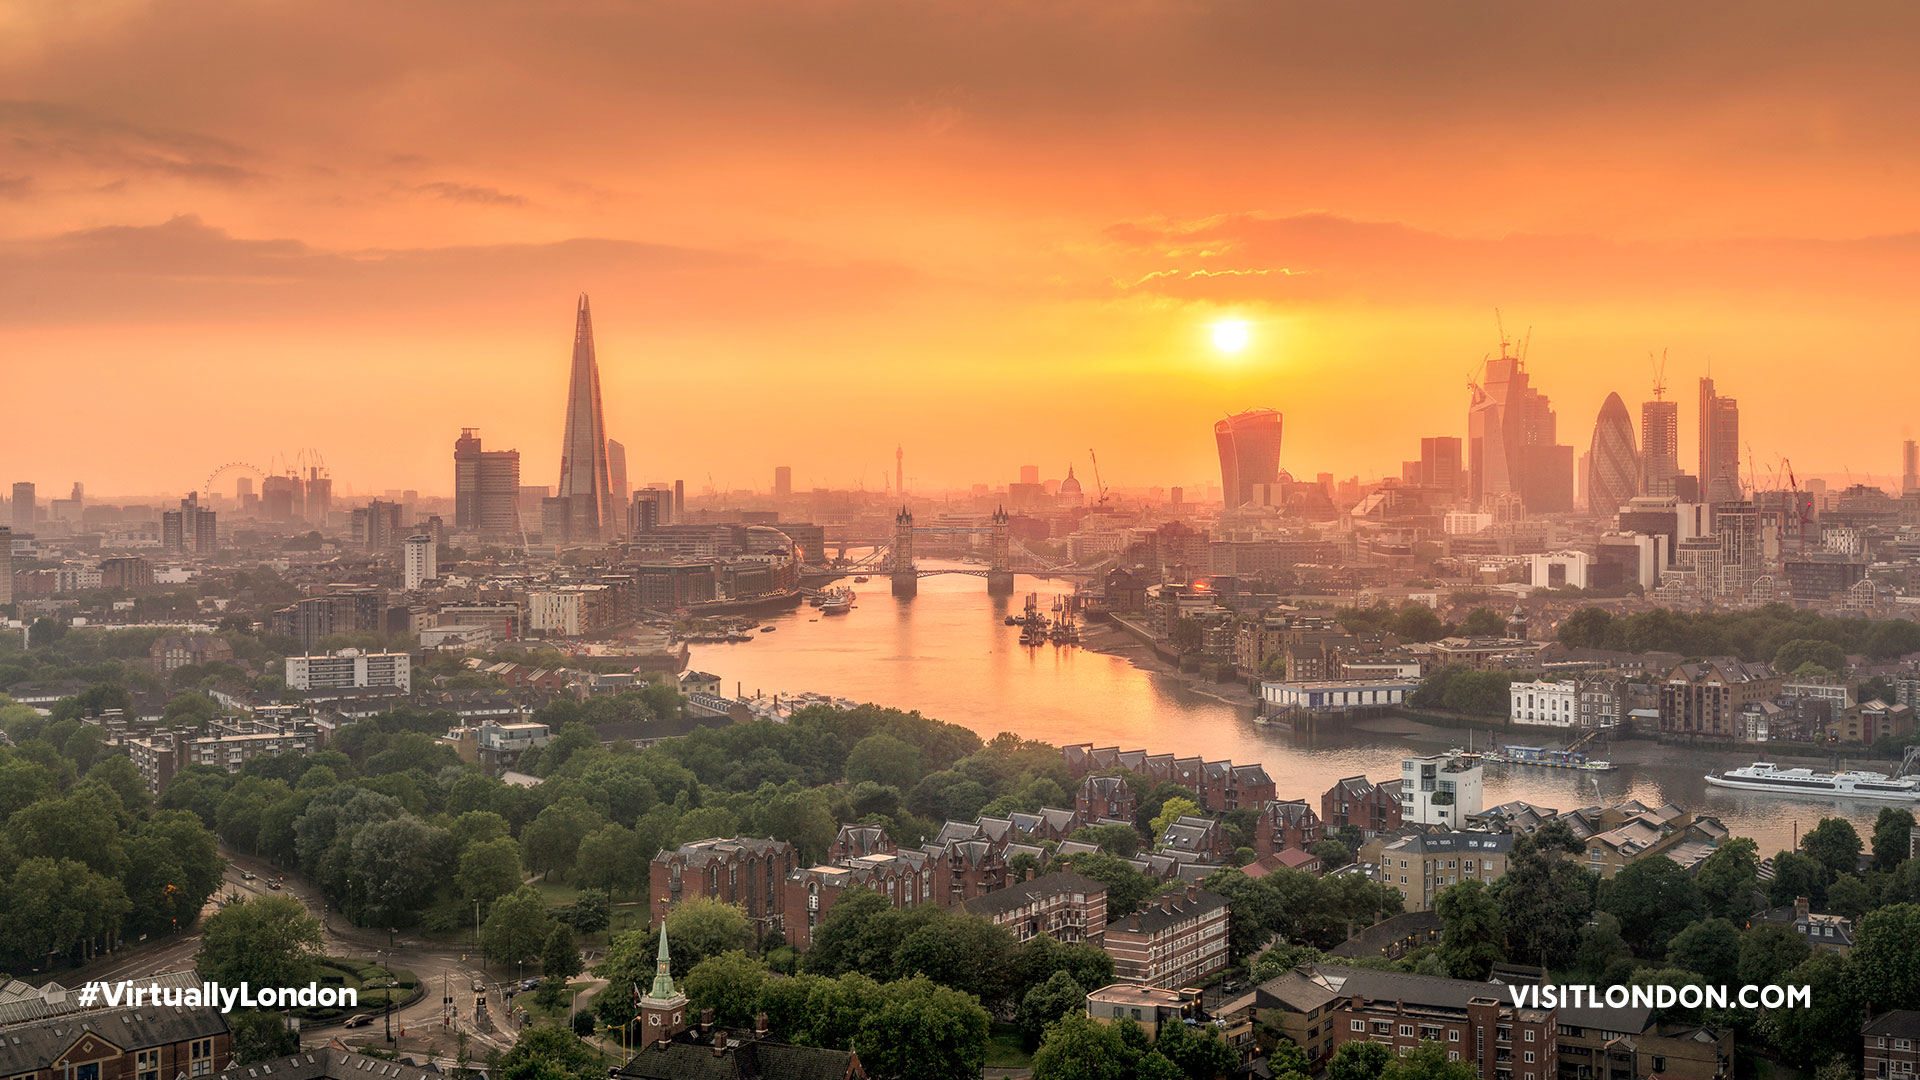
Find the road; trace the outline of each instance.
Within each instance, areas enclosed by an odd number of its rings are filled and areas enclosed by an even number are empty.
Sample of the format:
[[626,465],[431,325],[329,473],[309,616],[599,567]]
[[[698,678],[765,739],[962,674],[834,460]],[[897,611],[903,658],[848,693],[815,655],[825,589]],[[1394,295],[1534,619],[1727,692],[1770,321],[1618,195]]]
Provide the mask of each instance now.
[[[220,853],[229,861],[221,889],[202,910],[203,919],[236,897],[283,895],[299,900],[322,923],[325,954],[364,959],[410,971],[421,981],[421,998],[392,1012],[391,1020],[396,1043],[406,1051],[447,1053],[455,1038],[442,1024],[443,995],[453,996],[457,1028],[468,1033],[470,1057],[482,1058],[490,1048],[504,1050],[513,1042],[511,1035],[476,1019],[476,985],[482,986],[495,1017],[500,1017],[517,972],[485,970],[469,947],[426,942],[406,935],[353,926],[329,907],[316,889],[262,859],[229,850],[223,845]],[[58,975],[62,985],[76,986],[85,982],[130,980],[191,968],[201,942],[199,922],[180,935],[124,944],[119,951]],[[310,1044],[333,1036],[350,1046],[386,1043],[386,1017],[377,1013],[371,1024],[349,1030],[337,1025],[306,1028],[303,1040]],[[269,886],[275,880],[284,882],[277,891]]]

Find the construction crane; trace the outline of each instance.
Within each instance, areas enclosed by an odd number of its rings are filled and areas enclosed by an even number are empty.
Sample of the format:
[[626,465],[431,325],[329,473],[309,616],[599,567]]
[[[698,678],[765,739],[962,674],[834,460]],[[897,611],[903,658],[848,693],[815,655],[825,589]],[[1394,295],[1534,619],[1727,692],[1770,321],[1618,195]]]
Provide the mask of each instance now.
[[1667,350],[1663,349],[1657,361],[1649,349],[1649,358],[1654,367],[1654,384],[1652,390],[1655,400],[1662,400],[1664,393],[1667,388],[1664,377],[1667,360]]
[[1089,455],[1092,462],[1096,478],[1097,501],[1096,505],[1102,506],[1106,505],[1109,499],[1108,490],[1101,477],[1096,455],[1094,449],[1090,447]]

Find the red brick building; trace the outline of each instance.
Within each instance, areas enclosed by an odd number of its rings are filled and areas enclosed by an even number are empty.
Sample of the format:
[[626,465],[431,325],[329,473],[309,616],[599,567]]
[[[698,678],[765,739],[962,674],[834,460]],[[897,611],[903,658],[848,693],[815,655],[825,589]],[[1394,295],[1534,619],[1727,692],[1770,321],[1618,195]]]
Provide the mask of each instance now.
[[1275,785],[1262,766],[1257,764],[1237,766],[1230,761],[1204,763],[1201,769],[1201,785],[1197,792],[1201,807],[1211,813],[1222,813],[1241,808],[1255,808],[1276,797]]
[[1286,850],[1304,850],[1323,838],[1321,819],[1304,799],[1283,801],[1268,801],[1262,806],[1256,826],[1254,851],[1262,855],[1276,854]]
[[1403,825],[1403,810],[1397,791],[1399,783],[1398,779],[1378,785],[1363,775],[1340,780],[1322,796],[1320,814],[1323,831],[1352,826],[1370,834],[1395,830]]
[[1097,880],[1071,872],[1055,872],[966,901],[962,908],[966,913],[978,915],[1008,929],[1021,943],[1043,934],[1062,942],[1102,944],[1106,925],[1106,886]]
[[1101,819],[1132,820],[1136,807],[1136,799],[1130,786],[1119,775],[1089,775],[1082,782],[1075,796],[1074,813],[1080,824],[1089,825]]
[[808,949],[814,935],[837,901],[851,888],[866,888],[885,896],[897,908],[908,908],[925,904],[941,904],[942,893],[937,886],[938,862],[921,851],[857,857],[839,866],[824,865],[792,871],[782,884],[786,940],[797,949]]
[[746,913],[760,934],[783,927],[785,893],[782,886],[798,867],[798,853],[786,842],[754,838],[712,838],[661,851],[650,864],[649,911],[652,925],[663,919],[674,905],[691,896],[704,896],[740,906]]
[[827,862],[836,863],[863,856],[895,853],[899,850],[882,825],[843,824],[829,849]]
[[[12,1011],[36,1013],[36,1019],[0,1025],[0,1075],[13,1080],[166,1080],[207,1078],[232,1066],[231,1037],[224,1016],[217,1009],[151,1006],[81,1009],[71,993],[59,995],[59,1001],[38,993],[16,1004],[33,1006]],[[151,980],[173,989],[199,985],[199,979],[188,972]]]
[[1472,1064],[1483,1080],[1556,1080],[1558,1073],[1558,1020],[1554,1009],[1520,1009],[1510,1005],[1504,987],[1492,984],[1322,964],[1315,967],[1317,978],[1338,996],[1329,1016],[1331,1031],[1330,1053],[1349,1041],[1370,1040],[1389,1047],[1396,1055],[1429,1040],[1441,1044],[1450,1059]]
[[1863,1076],[1869,1080],[1894,1080],[1898,1078],[1915,1076],[1920,1069],[1920,1010],[1893,1010],[1871,1019],[1861,1029]]
[[1116,979],[1170,989],[1196,985],[1228,964],[1228,904],[1223,896],[1190,885],[1183,891],[1166,892],[1149,900],[1142,910],[1106,926],[1104,947],[1114,960]]

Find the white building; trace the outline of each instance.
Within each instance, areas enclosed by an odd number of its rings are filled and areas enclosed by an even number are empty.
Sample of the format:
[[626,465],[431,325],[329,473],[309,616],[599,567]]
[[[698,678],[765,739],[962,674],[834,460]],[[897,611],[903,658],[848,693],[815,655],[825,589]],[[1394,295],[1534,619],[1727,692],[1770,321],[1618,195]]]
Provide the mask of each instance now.
[[1483,810],[1483,767],[1480,755],[1455,750],[1439,755],[1404,758],[1402,765],[1402,801],[1404,821],[1410,824],[1436,824],[1458,829],[1463,827],[1466,820]]
[[330,655],[286,657],[285,676],[289,688],[303,691],[335,689],[390,689],[402,692],[410,692],[410,655],[404,652],[366,653],[356,649],[346,649]]
[[404,588],[409,591],[420,590],[427,582],[437,578],[437,548],[430,535],[413,535],[404,540]]
[[1419,680],[1390,678],[1311,681],[1263,681],[1261,691],[1263,701],[1273,710],[1301,709],[1314,710],[1334,710],[1372,706],[1400,705],[1419,686]]
[[1546,554],[1534,554],[1528,557],[1530,569],[1529,584],[1537,588],[1556,587],[1568,587],[1587,588],[1589,571],[1593,560],[1591,555],[1581,551],[1564,550]]
[[611,598],[611,588],[602,584],[564,586],[527,591],[527,624],[532,632],[564,637],[575,637],[603,630]]
[[1580,712],[1580,695],[1578,683],[1573,681],[1559,682],[1538,681],[1534,682],[1516,682],[1510,685],[1510,719],[1515,723],[1559,727],[1572,727],[1578,725]]

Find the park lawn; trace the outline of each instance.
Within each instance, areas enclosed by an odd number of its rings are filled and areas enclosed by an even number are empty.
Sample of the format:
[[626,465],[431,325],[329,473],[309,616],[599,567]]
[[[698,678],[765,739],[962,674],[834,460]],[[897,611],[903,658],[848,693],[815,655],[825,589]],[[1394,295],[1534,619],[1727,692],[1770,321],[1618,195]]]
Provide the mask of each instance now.
[[1025,1051],[1021,1031],[1016,1025],[1002,1022],[993,1022],[984,1064],[989,1067],[1004,1068],[1024,1068],[1031,1065],[1033,1056]]
[[[561,993],[552,1007],[541,1004],[539,990],[513,995],[512,1004],[526,1011],[530,1018],[553,1021],[563,1025],[567,1022],[569,1011],[569,993]],[[579,990],[582,994],[593,985],[590,980],[568,982],[568,988]],[[582,998],[582,1008],[591,1008],[591,998]]]

